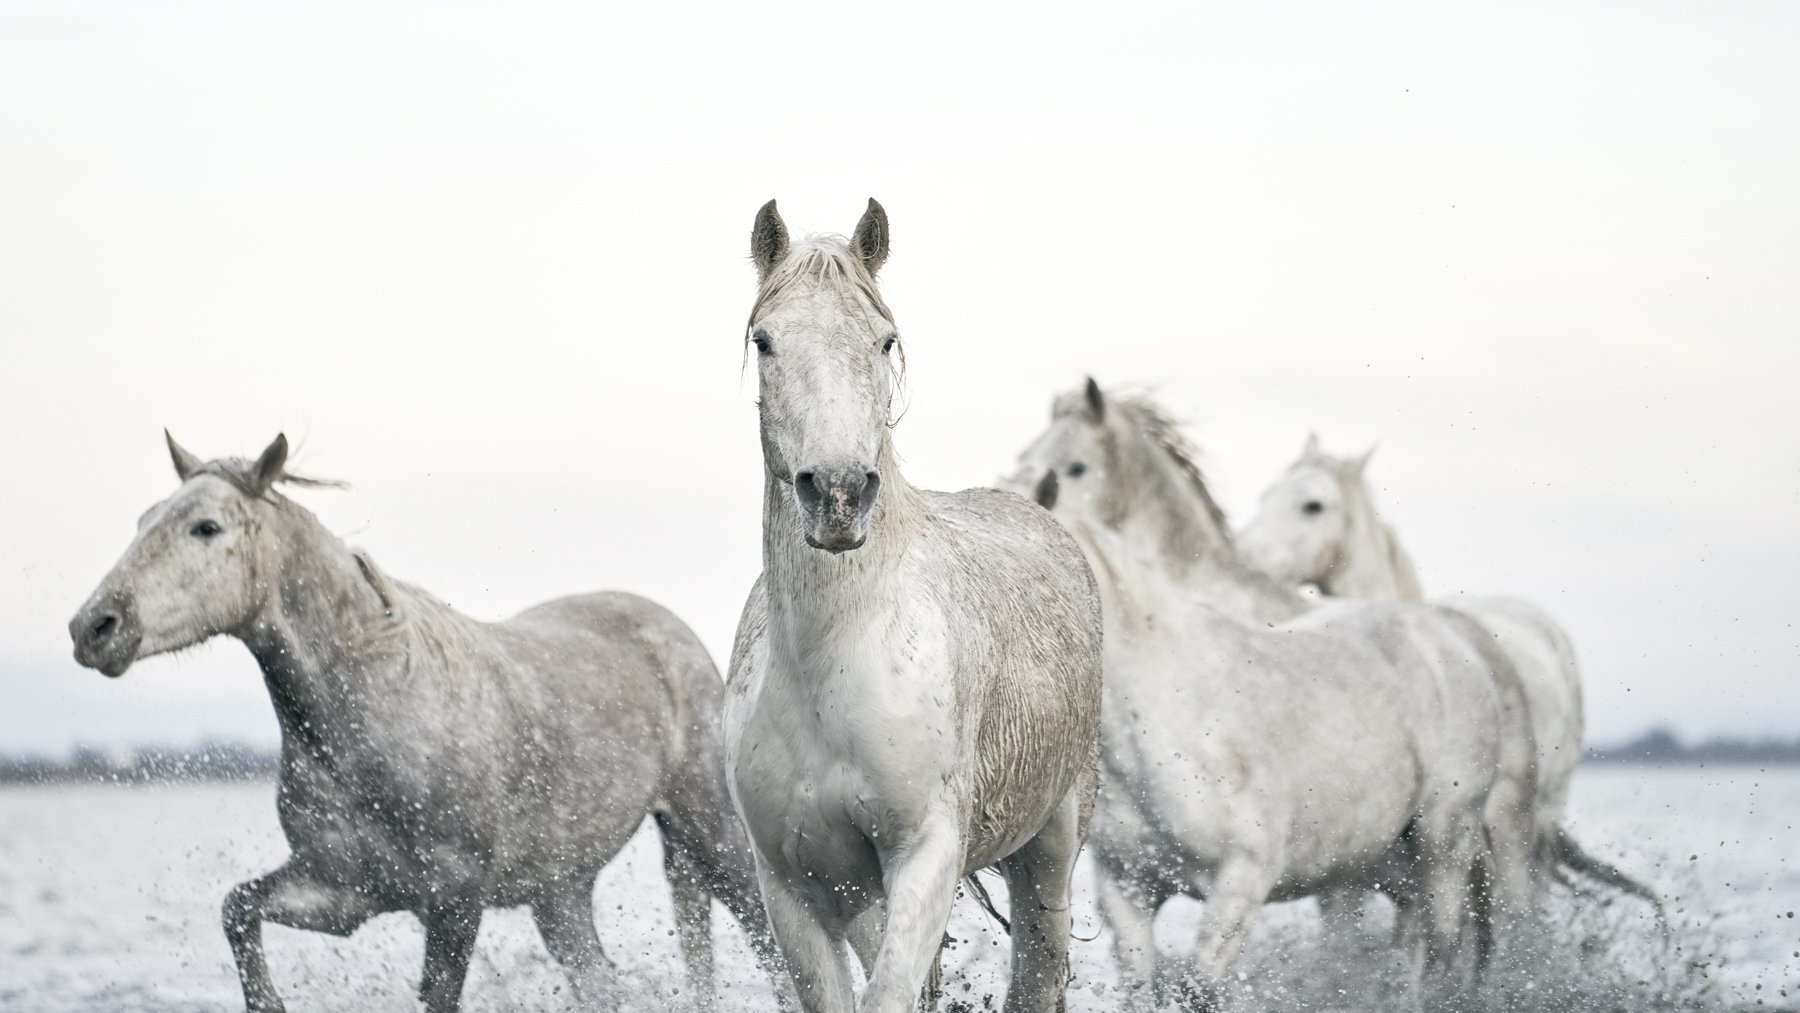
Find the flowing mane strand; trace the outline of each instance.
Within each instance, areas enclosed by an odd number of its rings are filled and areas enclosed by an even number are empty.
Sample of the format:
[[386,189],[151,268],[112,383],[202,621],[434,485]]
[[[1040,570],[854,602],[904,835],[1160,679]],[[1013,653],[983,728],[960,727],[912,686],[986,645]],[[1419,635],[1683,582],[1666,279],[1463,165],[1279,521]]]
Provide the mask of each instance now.
[[[259,498],[255,473],[255,462],[241,458],[215,459],[202,465],[193,473],[213,475],[226,481],[243,494],[252,498]],[[349,482],[311,477],[285,471],[272,484],[315,488],[349,489]],[[262,493],[261,498],[267,498],[273,501],[285,498]]]

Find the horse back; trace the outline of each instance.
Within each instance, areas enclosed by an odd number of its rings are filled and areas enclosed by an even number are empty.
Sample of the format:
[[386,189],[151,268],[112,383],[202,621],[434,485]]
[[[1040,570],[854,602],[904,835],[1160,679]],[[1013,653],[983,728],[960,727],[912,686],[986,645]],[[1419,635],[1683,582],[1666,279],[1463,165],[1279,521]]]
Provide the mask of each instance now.
[[506,759],[505,804],[509,812],[498,832],[514,851],[548,867],[564,863],[599,865],[610,857],[669,791],[672,778],[717,767],[719,714],[722,685],[709,655],[690,628],[665,608],[638,596],[617,591],[566,597],[541,604],[491,628],[498,651],[510,666],[506,681],[514,727],[511,741],[499,744]]

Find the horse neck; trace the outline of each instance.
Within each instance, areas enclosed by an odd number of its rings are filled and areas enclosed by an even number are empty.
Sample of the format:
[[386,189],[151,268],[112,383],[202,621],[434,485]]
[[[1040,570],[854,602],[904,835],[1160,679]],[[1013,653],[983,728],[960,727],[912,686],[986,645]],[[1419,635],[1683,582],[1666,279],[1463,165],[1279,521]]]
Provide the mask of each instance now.
[[1326,593],[1340,597],[1382,600],[1421,600],[1422,590],[1416,569],[1391,528],[1381,520],[1366,489],[1359,485],[1345,499],[1354,506],[1349,512],[1349,529],[1337,560],[1321,588]]
[[[1284,588],[1244,562],[1222,525],[1218,523],[1207,497],[1192,487],[1192,481],[1153,456],[1142,466],[1142,482],[1148,492],[1132,495],[1127,510],[1116,527],[1125,542],[1151,547],[1169,579],[1192,589],[1224,613],[1247,620],[1278,622],[1291,618],[1308,608],[1304,599],[1290,589]],[[1144,440],[1152,456],[1164,453]]]
[[278,547],[272,562],[275,572],[258,574],[269,595],[258,615],[238,634],[259,662],[284,733],[317,745],[319,731],[334,724],[328,716],[356,712],[356,697],[367,681],[384,669],[378,662],[383,642],[398,627],[390,607],[364,573],[355,555],[307,512],[288,503],[270,504],[268,523],[280,528],[270,541]]
[[927,511],[922,496],[899,472],[890,437],[884,434],[876,462],[883,484],[869,520],[867,541],[855,550],[834,554],[808,546],[803,539],[802,522],[790,484],[768,473],[765,478],[763,557],[772,645],[792,657],[803,657],[818,646],[832,642],[831,633],[855,621],[867,609],[889,611],[903,580],[900,570],[904,555]]
[[1283,586],[1265,574],[1241,560],[1234,551],[1206,561],[1189,576],[1188,583],[1206,601],[1220,611],[1239,620],[1261,624],[1285,622],[1310,609],[1313,604],[1295,589]]

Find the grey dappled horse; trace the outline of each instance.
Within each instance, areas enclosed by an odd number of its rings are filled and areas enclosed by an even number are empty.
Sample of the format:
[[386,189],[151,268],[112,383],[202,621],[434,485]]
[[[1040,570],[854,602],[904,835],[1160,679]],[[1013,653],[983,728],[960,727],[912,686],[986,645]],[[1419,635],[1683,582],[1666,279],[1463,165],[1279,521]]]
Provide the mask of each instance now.
[[386,574],[323,527],[312,513],[275,491],[286,476],[287,440],[279,436],[257,460],[200,460],[168,440],[181,487],[142,516],[137,537],[70,624],[77,661],[116,678],[140,658],[175,651],[222,634],[242,640],[260,664],[283,738],[278,812],[293,854],[279,869],[233,888],[223,905],[223,919],[250,1010],[282,1009],[264,959],[263,921],[342,935],[384,911],[414,911],[427,930],[420,995],[429,1011],[456,1010],[484,907],[529,905],[547,948],[588,1004],[614,999],[616,983],[593,922],[592,895],[597,874],[650,814],[661,831],[682,950],[695,993],[712,995],[710,897],[724,901],[765,955],[771,952],[742,829],[731,815],[718,736],[723,686],[705,649],[679,618],[645,599],[619,592],[557,598],[501,623],[478,622]]

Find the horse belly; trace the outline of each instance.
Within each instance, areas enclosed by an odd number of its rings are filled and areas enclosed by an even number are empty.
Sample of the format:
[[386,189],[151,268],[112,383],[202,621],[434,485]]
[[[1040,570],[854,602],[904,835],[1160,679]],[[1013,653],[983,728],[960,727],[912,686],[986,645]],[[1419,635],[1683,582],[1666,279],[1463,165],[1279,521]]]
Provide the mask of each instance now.
[[1333,883],[1380,876],[1415,815],[1416,777],[1408,765],[1368,770],[1330,772],[1290,795],[1284,869],[1278,892],[1303,895]]

